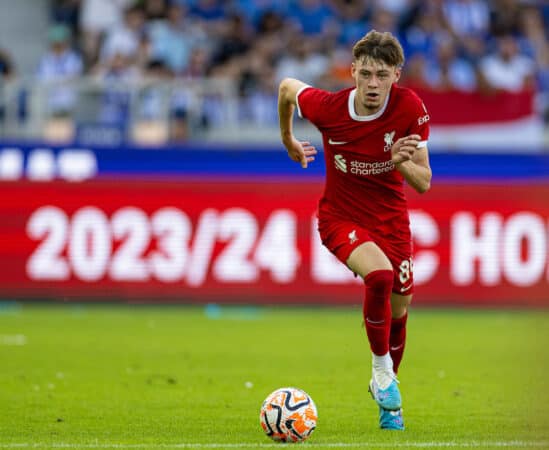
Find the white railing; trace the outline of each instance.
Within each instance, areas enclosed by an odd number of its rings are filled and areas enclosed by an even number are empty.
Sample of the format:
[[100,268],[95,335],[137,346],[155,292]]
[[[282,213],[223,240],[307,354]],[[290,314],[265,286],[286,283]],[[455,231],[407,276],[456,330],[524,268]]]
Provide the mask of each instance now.
[[51,141],[69,141],[76,137],[107,143],[124,139],[128,142],[161,144],[174,140],[204,140],[270,142],[278,141],[276,93],[272,92],[268,95],[240,98],[237,85],[229,79],[211,78],[196,80],[172,80],[149,79],[127,82],[102,81],[88,77],[65,82],[45,83],[30,79],[0,83],[0,137],[6,140],[23,138]]
[[[213,78],[186,80],[144,79],[128,82],[101,81],[90,76],[68,82],[42,83],[29,79],[0,83],[0,140],[28,139],[49,143],[69,143],[76,139],[84,145],[117,146],[121,144],[159,146],[187,141],[204,142],[220,142],[242,146],[251,145],[258,148],[280,145],[276,91],[240,96],[237,84],[229,79]],[[474,151],[481,149],[528,152],[549,151],[549,130],[540,117],[534,117],[516,124],[519,133],[507,123],[502,126],[473,126],[466,130],[432,125],[429,143],[431,150]],[[297,137],[321,144],[320,134],[308,121],[295,118],[294,129]]]

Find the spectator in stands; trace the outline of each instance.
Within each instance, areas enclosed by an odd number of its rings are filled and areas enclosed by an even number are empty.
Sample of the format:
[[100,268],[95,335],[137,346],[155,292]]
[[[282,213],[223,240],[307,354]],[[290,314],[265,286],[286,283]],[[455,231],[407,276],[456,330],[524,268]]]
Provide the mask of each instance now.
[[424,75],[428,85],[437,90],[455,90],[471,92],[477,89],[477,74],[474,65],[468,60],[459,56],[457,47],[454,41],[450,36],[445,39],[439,40],[436,49],[435,57],[428,59],[425,69]]
[[301,32],[307,36],[312,37],[319,37],[325,30],[333,20],[333,12],[326,2],[319,0],[296,0],[294,6],[291,10],[291,18],[294,19]]
[[429,85],[425,75],[427,70],[427,66],[428,62],[425,54],[421,52],[416,52],[410,56],[406,63],[407,70],[402,75],[398,83],[415,90],[418,89],[431,89],[431,86]]
[[72,36],[76,36],[78,31],[80,8],[81,0],[52,0],[51,13],[51,19],[53,23],[62,23],[68,26],[71,31]]
[[470,36],[481,36],[483,37],[487,35],[490,27],[490,12],[488,2],[481,0],[446,0],[442,2],[442,11],[451,31],[457,36],[462,38],[466,38]]
[[317,86],[323,89],[331,91],[337,91],[349,86],[352,81],[351,73],[350,73],[349,68],[352,62],[352,56],[346,47],[341,45],[336,47],[331,53],[328,64],[328,68],[324,74],[317,80]]
[[[537,85],[539,90],[538,103],[538,109],[548,124],[549,122],[549,28],[548,23],[545,23],[544,18],[540,9],[532,6],[522,8],[519,19],[519,32],[527,41],[530,47],[530,53],[535,61],[537,73]],[[549,22],[549,16],[546,20]]]
[[262,22],[266,19],[274,18],[278,21],[283,20],[284,17],[288,17],[288,13],[290,4],[290,0],[234,0],[232,3],[232,12],[244,16],[246,20],[256,31],[261,32]]
[[4,49],[0,49],[0,81],[6,81],[14,78],[15,74],[15,67],[13,63],[12,59],[9,53]]
[[436,55],[437,46],[437,42],[442,39],[446,40],[450,38],[449,32],[444,29],[436,12],[431,9],[422,9],[417,11],[409,18],[410,22],[408,27],[403,30],[402,35],[402,41],[405,53],[408,59],[420,52],[425,58],[429,55]]
[[118,54],[131,58],[139,65],[143,67],[148,57],[148,41],[145,26],[145,16],[142,7],[136,5],[130,7],[124,11],[124,18],[122,22],[111,27],[106,36],[100,52],[100,63],[110,62]]
[[213,51],[212,58],[212,64],[217,65],[223,65],[233,58],[239,56],[243,55],[250,49],[252,41],[252,29],[247,26],[242,16],[235,14],[229,17],[227,25],[223,31],[216,47]]
[[473,55],[477,58],[479,49],[484,49],[484,44],[489,34],[490,26],[490,10],[487,2],[483,0],[445,0],[441,2],[442,8],[442,12],[441,17],[445,22],[447,29],[469,57]]
[[394,15],[398,17],[404,17],[413,5],[413,0],[373,0],[374,6],[378,7],[382,6],[385,9],[389,11]]
[[329,60],[326,56],[315,51],[315,46],[313,41],[298,34],[296,34],[288,46],[287,53],[281,57],[275,69],[277,83],[284,78],[292,74],[299,73],[302,80],[306,83],[315,84],[317,79],[325,73],[329,66]]
[[15,78],[15,69],[10,55],[6,50],[0,49],[0,129],[3,129],[4,125],[4,121],[6,113],[6,99],[3,92],[5,82],[11,80]]
[[526,89],[533,89],[535,85],[535,64],[533,60],[527,56],[520,53],[517,39],[508,32],[496,37],[495,42],[496,50],[490,54],[482,58],[480,62],[480,68],[483,75],[490,85],[494,88],[513,92],[517,92]]
[[79,15],[81,37],[82,41],[81,46],[86,67],[90,68],[97,62],[101,41],[108,30],[122,22],[123,12],[126,8],[135,3],[135,0],[81,0],[80,17]]
[[[223,6],[224,1],[218,0],[195,0],[190,2],[191,6],[191,15],[195,16],[207,21],[224,21],[227,12]],[[190,4],[186,0],[185,3]],[[179,0],[180,2],[183,0]]]
[[37,74],[38,81],[49,84],[48,97],[48,109],[49,113],[55,116],[65,116],[69,115],[73,112],[77,98],[75,90],[71,87],[67,85],[69,81],[74,80],[83,73],[83,63],[80,55],[71,48],[70,41],[70,30],[66,25],[60,24],[56,24],[51,27],[48,32],[49,49],[42,57],[39,63]]
[[194,47],[207,42],[207,37],[200,25],[192,23],[186,16],[186,10],[179,3],[174,3],[168,6],[165,19],[154,20],[149,27],[148,34],[150,41],[150,59],[158,61],[162,61],[165,66],[175,74],[180,74],[186,71],[189,64],[191,55]]
[[143,80],[144,82],[140,91],[140,100],[141,106],[138,112],[139,117],[146,120],[161,120],[163,117],[163,112],[166,96],[164,91],[169,88],[168,84],[173,80],[173,72],[160,60],[151,60],[147,65],[143,74]]
[[495,35],[500,33],[504,30],[516,36],[520,33],[520,22],[522,6],[518,0],[492,0],[490,11],[490,34]]
[[128,120],[130,111],[131,89],[136,86],[142,75],[142,70],[136,63],[135,57],[130,48],[119,47],[109,58],[96,66],[92,72],[95,78],[103,83],[103,89],[101,93],[101,103],[98,120],[103,123],[108,124],[114,124],[123,127]]
[[383,32],[390,32],[396,35],[398,34],[398,17],[391,10],[387,9],[382,6],[376,6],[372,11],[369,23],[369,28],[372,29]]
[[276,34],[282,32],[285,26],[285,22],[283,17],[278,12],[271,10],[264,12],[259,18],[256,25],[256,31],[258,36],[263,36],[268,35],[274,38]]
[[[168,12],[169,3],[168,0],[144,0],[142,3],[145,16],[148,23],[152,22],[166,19]],[[180,3],[179,6],[183,6]]]
[[189,60],[189,62],[185,70],[180,74],[179,73],[179,78],[190,80],[196,80],[205,78],[207,75],[208,68],[210,65],[210,54],[208,48],[209,47],[201,46],[200,45],[193,48]]
[[368,28],[367,19],[369,15],[369,4],[362,0],[333,0],[334,17],[339,26],[338,43],[346,48],[354,43],[364,35]]

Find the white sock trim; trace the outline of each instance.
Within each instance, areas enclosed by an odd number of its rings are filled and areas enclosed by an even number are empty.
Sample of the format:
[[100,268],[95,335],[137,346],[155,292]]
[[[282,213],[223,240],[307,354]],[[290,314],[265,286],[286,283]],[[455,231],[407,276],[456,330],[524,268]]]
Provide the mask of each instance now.
[[384,355],[377,355],[373,353],[372,354],[372,366],[374,370],[393,370],[393,362],[389,352]]

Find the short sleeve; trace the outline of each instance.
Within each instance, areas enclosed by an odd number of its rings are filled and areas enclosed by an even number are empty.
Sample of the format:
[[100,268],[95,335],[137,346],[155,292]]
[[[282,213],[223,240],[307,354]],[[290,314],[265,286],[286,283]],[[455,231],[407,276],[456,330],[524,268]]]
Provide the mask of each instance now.
[[308,120],[317,127],[322,127],[324,122],[330,97],[332,94],[326,91],[309,86],[305,86],[299,90],[296,95],[296,100],[298,111],[300,117]]
[[413,121],[411,125],[409,130],[409,134],[417,134],[421,137],[421,141],[418,145],[419,148],[427,146],[430,130],[429,125],[430,117],[426,107],[420,98],[416,95],[413,95],[411,104],[410,109],[413,117]]

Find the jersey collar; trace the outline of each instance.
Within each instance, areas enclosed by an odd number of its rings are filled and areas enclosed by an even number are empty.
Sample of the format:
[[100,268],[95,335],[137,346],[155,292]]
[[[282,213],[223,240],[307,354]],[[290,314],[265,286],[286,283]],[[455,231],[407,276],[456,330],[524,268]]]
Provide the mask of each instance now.
[[355,112],[354,103],[355,98],[356,94],[356,88],[350,91],[348,102],[348,109],[350,117],[354,120],[359,121],[371,121],[378,118],[383,114],[387,107],[390,97],[392,90],[390,90],[382,107],[379,111],[371,115],[359,115]]

